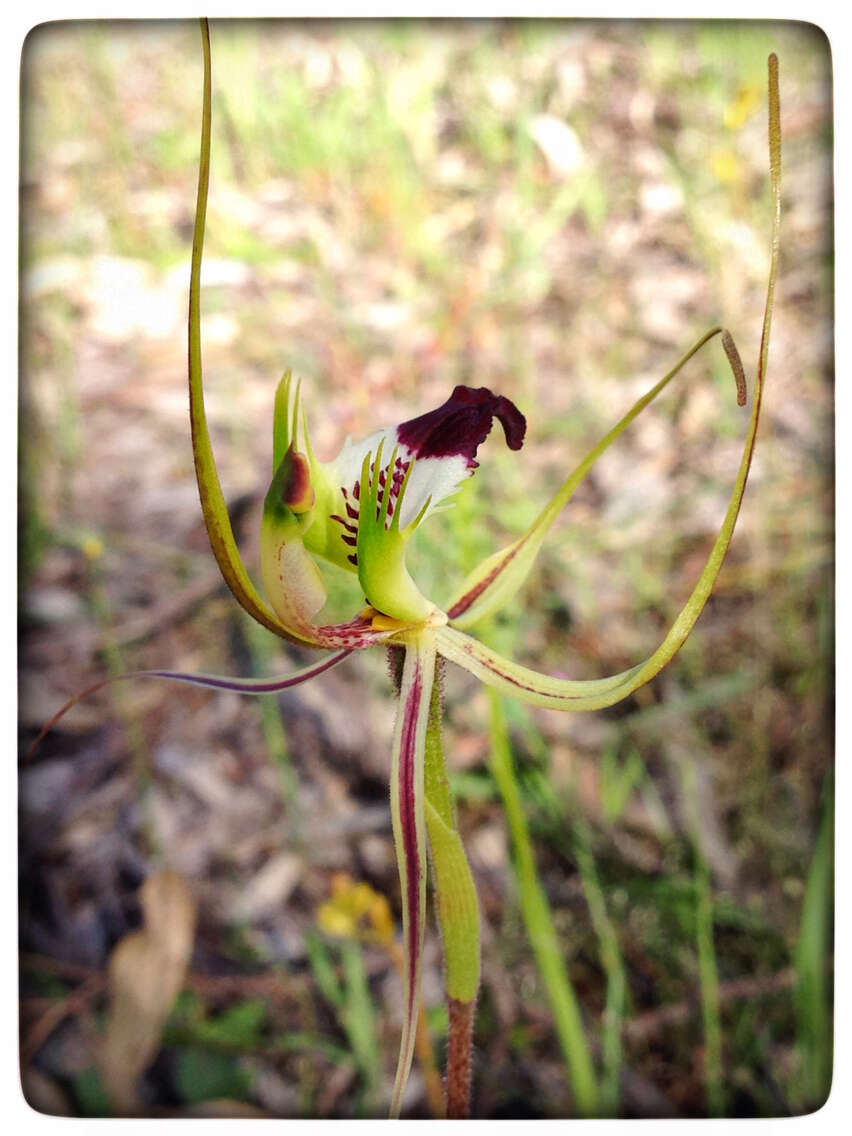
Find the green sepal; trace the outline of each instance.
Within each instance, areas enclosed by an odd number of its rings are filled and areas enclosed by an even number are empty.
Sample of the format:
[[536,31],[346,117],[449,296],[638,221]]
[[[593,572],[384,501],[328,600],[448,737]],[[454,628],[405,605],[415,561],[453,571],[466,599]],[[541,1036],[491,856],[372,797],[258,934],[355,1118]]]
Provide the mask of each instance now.
[[282,377],[276,389],[273,413],[273,471],[277,470],[287,450],[297,444],[298,409],[299,405],[299,384],[293,391],[292,374],[289,368]]
[[203,86],[202,125],[197,196],[190,273],[188,336],[189,360],[189,395],[193,456],[203,516],[213,552],[226,583],[241,606],[263,626],[283,637],[298,643],[311,640],[281,623],[264,603],[250,578],[237,548],[213,454],[204,404],[200,324],[200,278],[210,173],[212,87],[208,21],[202,19]]
[[446,610],[454,627],[465,630],[506,606],[522,586],[533,566],[539,550],[548,531],[579,485],[597,461],[633,421],[665,388],[684,366],[711,338],[722,332],[729,359],[727,344],[733,342],[729,334],[720,327],[714,327],[702,336],[658,383],[639,399],[611,430],[593,447],[563,483],[551,500],[524,534],[510,545],[486,558],[469,574]]
[[[736,380],[738,405],[746,402],[745,378],[739,354],[728,331],[716,326],[706,333],[648,393],[640,399],[604,438],[594,447],[566,480],[526,533],[511,545],[487,558],[469,576],[446,610],[454,627],[465,629],[504,606],[524,583],[547,531],[576,488],[597,460],[633,420],[665,387],[691,357],[710,339],[721,332],[722,344]],[[700,585],[676,623],[685,623],[690,609],[699,611],[703,603],[698,597],[705,582],[714,580],[731,535],[744,488],[753,449],[768,358],[768,348],[778,264],[781,208],[781,145],[778,67],[777,56],[769,56],[769,138],[770,180],[773,211],[772,216],[770,268],[751,418],[744,455],[725,524],[701,580]]]

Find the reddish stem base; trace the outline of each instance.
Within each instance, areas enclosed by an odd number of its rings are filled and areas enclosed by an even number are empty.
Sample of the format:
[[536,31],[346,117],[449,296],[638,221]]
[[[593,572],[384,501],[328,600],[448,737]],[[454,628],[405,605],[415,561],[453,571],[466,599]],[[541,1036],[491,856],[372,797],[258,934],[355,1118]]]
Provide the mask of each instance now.
[[470,1114],[472,1034],[475,1000],[463,1002],[448,997],[449,1020],[446,1086],[446,1114],[448,1119],[468,1119]]

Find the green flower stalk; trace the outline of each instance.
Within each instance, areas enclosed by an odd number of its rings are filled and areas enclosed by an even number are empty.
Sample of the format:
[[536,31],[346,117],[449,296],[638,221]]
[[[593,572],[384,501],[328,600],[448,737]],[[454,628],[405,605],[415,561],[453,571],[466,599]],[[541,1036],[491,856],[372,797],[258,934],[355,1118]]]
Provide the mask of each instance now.
[[[281,690],[312,678],[361,650],[381,646],[396,660],[398,708],[392,751],[390,800],[401,893],[405,969],[404,1021],[390,1115],[399,1116],[415,1048],[426,903],[427,847],[430,851],[438,920],[444,948],[446,993],[450,1009],[448,1115],[467,1114],[471,1028],[479,978],[479,920],[474,883],[457,828],[446,777],[440,731],[440,671],[443,659],[470,672],[490,688],[533,705],[572,712],[612,706],[652,679],[673,657],[692,630],[710,594],[728,549],[745,489],[757,433],[766,368],[778,257],[780,213],[780,135],[777,58],[769,58],[769,151],[773,209],[768,290],[749,421],[740,462],[724,520],[696,585],[659,646],[643,662],[610,677],[582,681],[547,675],[503,657],[468,634],[469,629],[510,602],[524,585],[550,526],[596,461],[704,345],[718,335],[733,370],[739,403],[746,402],[745,373],[731,335],[719,326],[709,330],[611,429],[570,474],[524,535],[488,558],[466,579],[444,611],[424,595],[406,569],[406,547],[422,523],[442,508],[477,467],[476,455],[497,418],[509,449],[520,451],[526,434],[526,419],[509,399],[484,387],[457,386],[443,405],[395,427],[379,429],[361,442],[348,441],[334,460],[319,463],[310,444],[300,387],[287,372],[277,388],[273,417],[273,474],[264,504],[261,534],[261,572],[266,599],[257,591],[239,555],[217,473],[204,408],[200,327],[200,276],[210,169],[211,75],[209,29],[202,20],[204,75],[200,168],[192,253],[189,307],[189,387],[193,453],[203,515],[215,557],[235,600],[260,624],[288,642],[325,651],[320,661],[284,678],[245,680],[160,671],[140,673],[253,693]],[[348,622],[327,625],[318,621],[326,594],[319,562],[328,562],[357,576],[366,604]]]

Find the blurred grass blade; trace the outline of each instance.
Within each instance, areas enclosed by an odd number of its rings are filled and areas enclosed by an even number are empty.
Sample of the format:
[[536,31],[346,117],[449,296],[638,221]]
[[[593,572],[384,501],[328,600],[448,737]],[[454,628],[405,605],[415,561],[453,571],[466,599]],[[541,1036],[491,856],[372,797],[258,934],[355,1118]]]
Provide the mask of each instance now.
[[314,982],[326,1000],[339,1014],[344,1004],[344,996],[343,989],[336,975],[329,950],[318,934],[311,930],[306,933],[305,940],[307,954]]
[[605,819],[609,822],[614,822],[620,817],[635,790],[647,779],[647,773],[640,753],[635,746],[631,747],[623,763],[619,763],[617,746],[609,745],[603,749],[600,767],[600,784],[601,806]]
[[364,1088],[361,1110],[371,1115],[378,1090],[380,1078],[380,1052],[376,1017],[370,994],[362,947],[358,940],[348,939],[341,944],[342,967],[344,982],[344,1002],[340,1016],[348,1037],[353,1055],[363,1078]]
[[725,1099],[722,1060],[722,1034],[719,1003],[719,985],[714,936],[714,925],[710,870],[696,841],[695,846],[696,932],[704,1046],[704,1070],[707,1111],[710,1117],[724,1115]]
[[513,767],[513,761],[501,699],[489,690],[492,770],[502,798],[513,846],[521,911],[554,1018],[554,1023],[568,1070],[578,1112],[583,1116],[595,1116],[598,1109],[597,1085],[577,1001],[554,926],[547,899],[537,875],[532,846]]
[[622,1031],[628,987],[626,975],[615,926],[607,911],[606,900],[593,855],[589,826],[578,811],[574,819],[574,849],[592,922],[598,941],[601,961],[607,976],[606,998],[602,1023],[602,1073],[600,1083],[600,1114],[610,1117],[618,1117],[620,1106],[620,1079],[622,1064]]
[[705,841],[695,760],[689,755],[679,765],[685,805],[688,818],[694,861],[695,932],[704,1052],[704,1078],[707,1115],[717,1117],[724,1114],[725,1102],[725,1085],[723,1075],[719,984],[714,935],[713,895],[710,868],[705,852]]
[[807,878],[798,940],[795,948],[796,988],[796,1004],[798,1023],[798,1044],[803,1064],[804,1093],[807,1108],[818,1109],[828,1096],[832,1077],[833,1029],[828,971],[831,952],[831,922],[833,907],[834,801],[833,788],[828,788],[823,815]]

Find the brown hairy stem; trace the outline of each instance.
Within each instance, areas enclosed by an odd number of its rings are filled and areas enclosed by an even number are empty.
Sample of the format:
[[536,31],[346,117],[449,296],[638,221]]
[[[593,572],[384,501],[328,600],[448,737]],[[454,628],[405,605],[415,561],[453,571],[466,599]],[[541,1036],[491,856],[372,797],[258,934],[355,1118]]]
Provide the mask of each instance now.
[[449,1022],[446,1085],[446,1115],[448,1119],[468,1119],[470,1114],[470,1102],[472,1035],[475,1001],[463,1002],[448,997]]

